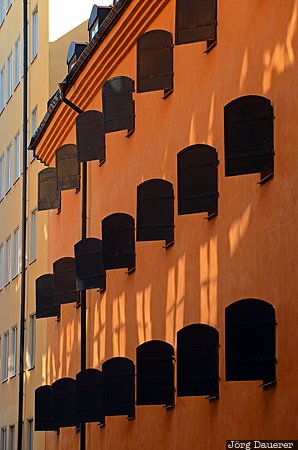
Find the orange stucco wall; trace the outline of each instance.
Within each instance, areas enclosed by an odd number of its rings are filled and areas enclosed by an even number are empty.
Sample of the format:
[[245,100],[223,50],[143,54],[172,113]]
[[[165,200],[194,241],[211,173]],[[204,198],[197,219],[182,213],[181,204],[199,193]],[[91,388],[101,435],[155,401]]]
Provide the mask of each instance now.
[[[103,361],[113,356],[125,356],[135,360],[135,349],[142,342],[152,339],[163,339],[176,346],[176,332],[185,325],[198,322],[206,323],[218,328],[220,335],[220,400],[211,403],[202,398],[178,398],[174,410],[167,411],[160,407],[137,407],[136,420],[129,423],[124,417],[108,417],[104,429],[91,425],[87,425],[87,449],[163,450],[224,449],[226,439],[298,439],[297,338],[297,262],[298,253],[297,230],[298,217],[297,171],[298,163],[296,118],[298,111],[297,57],[298,53],[297,27],[298,15],[298,1],[256,0],[218,0],[218,44],[208,55],[204,54],[205,42],[174,47],[174,94],[162,101],[162,92],[135,94],[136,114],[136,131],[127,139],[124,131],[107,135],[106,163],[99,168],[98,162],[89,163],[88,202],[88,237],[101,237],[101,221],[106,215],[116,212],[126,212],[136,217],[136,186],[149,178],[164,178],[172,182],[177,196],[176,154],[190,144],[206,143],[216,147],[219,155],[219,215],[211,221],[204,220],[205,214],[177,216],[177,197],[175,201],[175,245],[166,251],[162,242],[136,243],[137,269],[133,275],[126,275],[125,270],[107,271],[107,291],[103,294],[93,291],[87,293],[88,367],[100,368]],[[277,324],[277,386],[264,392],[257,382],[225,382],[225,365],[224,312],[228,304],[245,297],[256,297],[272,303],[276,311]],[[101,83],[112,76],[126,75],[136,79],[136,54],[135,37],[145,30],[156,29],[175,30],[175,1],[143,2],[139,0],[132,4],[90,61],[68,96],[85,109],[101,109]],[[259,175],[224,178],[224,154],[223,107],[233,99],[247,93],[267,96],[273,102],[275,118],[275,177],[263,186],[258,185]],[[71,305],[63,305],[61,323],[50,318],[47,363],[49,384],[62,376],[74,376],[79,370],[80,310]],[[73,246],[80,238],[81,202],[80,193],[62,192],[62,212],[49,212],[49,269],[55,260],[63,256],[73,256]],[[75,116],[64,105],[59,108],[37,150],[49,163],[53,155],[49,149],[67,143],[75,143]],[[47,450],[62,450],[79,448],[79,436],[71,429],[62,429],[58,436],[51,432],[47,432]],[[131,35],[110,57],[112,62],[101,70],[99,55],[104,66],[104,47],[113,45],[121,27],[130,26]],[[138,7],[139,16],[133,18],[133,10]],[[142,18],[151,16],[146,24]],[[68,111],[67,121],[61,122]]]

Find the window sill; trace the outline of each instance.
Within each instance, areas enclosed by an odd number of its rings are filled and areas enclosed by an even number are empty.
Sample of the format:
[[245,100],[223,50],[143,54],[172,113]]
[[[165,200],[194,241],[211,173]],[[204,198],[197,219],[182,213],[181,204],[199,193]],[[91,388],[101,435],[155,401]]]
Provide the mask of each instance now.
[[35,365],[34,365],[30,367],[26,370],[29,371],[33,371],[31,370],[35,369]]
[[10,379],[12,379],[16,377],[16,373],[14,373],[10,375]]
[[20,175],[14,180],[13,185],[15,185],[20,178]]
[[4,284],[4,288],[8,286],[10,284],[10,280]]
[[12,278],[12,281],[16,279],[18,277],[19,273],[15,274]]
[[9,189],[7,189],[5,194],[7,195],[11,190],[11,186],[10,185]]
[[4,17],[0,23],[0,30],[4,22]]
[[12,7],[12,2],[9,6],[9,7],[6,12],[6,14],[7,16],[9,12]]
[[5,109],[5,105],[0,111],[0,116],[1,116]]
[[2,384],[6,383],[8,381],[8,377],[2,380]]
[[36,262],[36,257],[31,261],[30,260],[29,265],[34,264],[32,263]]
[[35,156],[30,160],[30,164],[31,164],[35,161],[36,157]]

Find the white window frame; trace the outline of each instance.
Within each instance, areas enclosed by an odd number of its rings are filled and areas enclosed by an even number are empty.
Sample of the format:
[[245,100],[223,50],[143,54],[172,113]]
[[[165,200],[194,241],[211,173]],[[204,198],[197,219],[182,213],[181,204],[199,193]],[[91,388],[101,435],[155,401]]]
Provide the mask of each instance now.
[[14,138],[14,183],[20,178],[21,172],[21,157],[20,138],[20,132],[18,131]]
[[15,425],[10,425],[9,427],[8,444],[8,450],[15,450]]
[[31,15],[32,23],[32,62],[34,59],[38,54],[38,6],[36,6],[32,12],[32,17]]
[[11,51],[7,58],[7,100],[8,102],[12,95],[13,81],[13,77],[12,58],[12,51]]
[[6,330],[3,334],[3,340],[2,359],[2,383],[7,381],[8,377],[8,373],[9,353],[9,330]]
[[0,449],[2,450],[6,450],[7,446],[6,448],[7,442],[7,429],[4,425],[4,427],[1,427],[1,443],[0,441],[1,446]]
[[35,366],[36,343],[36,314],[34,313],[29,316],[29,332],[28,353],[28,362],[29,366],[28,369],[33,369]]
[[16,88],[19,83],[20,83],[21,77],[21,46],[20,35],[15,43],[14,54],[14,87]]
[[0,113],[4,110],[6,102],[5,99],[5,66],[4,64],[0,72]]
[[4,153],[2,153],[2,155],[0,157],[0,201],[4,198],[5,194],[5,175],[4,158]]
[[4,274],[4,286],[8,285],[10,283],[11,275],[11,236],[8,236],[6,240],[5,251],[5,255]]
[[17,349],[18,329],[17,325],[14,325],[11,330],[11,351],[10,370],[10,377],[12,377],[16,376],[17,370]]
[[2,242],[0,245],[0,290],[2,290],[4,286],[4,246]]
[[6,151],[6,171],[5,169],[6,175],[6,184],[5,188],[7,194],[9,192],[12,186],[12,143],[10,143]]
[[12,269],[11,267],[12,275],[12,279],[13,279],[18,276],[20,267],[19,266],[19,259],[20,239],[20,231],[18,226],[14,231],[13,234],[13,242],[12,261]]

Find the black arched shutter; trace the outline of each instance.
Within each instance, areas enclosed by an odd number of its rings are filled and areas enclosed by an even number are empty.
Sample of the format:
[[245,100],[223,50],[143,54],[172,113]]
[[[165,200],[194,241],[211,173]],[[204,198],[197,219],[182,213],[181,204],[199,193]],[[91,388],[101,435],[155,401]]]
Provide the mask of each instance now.
[[107,81],[103,84],[102,91],[103,112],[105,121],[105,132],[108,133],[123,130],[133,130],[135,127],[135,116],[133,95],[134,89],[134,83],[131,78],[123,76],[118,76]]
[[126,268],[130,271],[135,270],[135,225],[133,216],[123,213],[116,213],[106,217],[102,221],[103,254],[105,269],[113,269]]
[[82,240],[75,244],[75,257],[76,279],[76,286],[78,291],[82,291],[88,289],[93,289],[97,288],[104,290],[106,286],[106,273],[103,266],[102,241],[100,239],[92,238],[89,238]]
[[135,416],[135,367],[133,362],[129,359],[121,357],[115,357],[103,362],[102,369],[104,380],[104,411],[106,416],[115,416],[126,415],[132,420]]
[[171,33],[164,30],[152,30],[141,35],[137,41],[137,93],[161,90],[169,90],[173,89],[173,42]]
[[266,383],[275,381],[276,377],[275,372],[276,359],[275,354],[275,330],[276,326],[275,317],[275,310],[271,304],[258,299],[244,299],[231,304],[226,309],[226,322],[225,327],[226,339],[225,343],[226,351],[226,381],[262,380]]
[[168,244],[174,241],[174,196],[173,187],[171,183],[165,180],[159,179],[151,179],[140,184],[137,188],[137,241],[166,240]]
[[54,417],[54,424],[56,429],[62,427],[70,427],[78,425],[77,414],[77,401],[76,384],[76,380],[69,378],[62,378],[53,383],[52,387],[53,391]]
[[206,212],[211,216],[217,213],[218,207],[218,161],[216,149],[208,145],[198,144],[186,148],[178,153],[177,157],[178,169],[178,215]]
[[67,303],[78,302],[79,300],[79,293],[76,288],[75,260],[74,258],[70,257],[66,257],[58,260],[53,264],[54,279],[55,289],[55,304],[58,305]]
[[219,394],[219,371],[218,362],[219,334],[217,330],[209,325],[201,324],[193,324],[180,329],[177,334],[177,396],[202,396],[206,395],[210,397],[217,397]]
[[46,274],[41,276],[36,279],[36,319],[51,317],[60,316],[60,305],[55,305],[55,298],[54,275],[52,274]]
[[217,0],[176,0],[176,45],[204,41],[216,40],[217,20]]
[[76,131],[79,162],[85,162],[93,160],[105,161],[105,135],[104,116],[102,112],[91,110],[79,114],[76,120]]
[[274,144],[273,125],[274,119],[273,108],[269,99],[260,96],[250,95],[235,99],[224,107],[225,149],[225,175],[230,176],[257,173],[262,173],[268,177],[268,174],[273,174],[274,166]]
[[169,344],[162,341],[154,340],[143,343],[137,347],[137,405],[165,405],[169,407],[174,405],[174,348]]
[[56,154],[56,166],[57,170],[58,190],[80,189],[80,164],[78,160],[78,153],[77,146],[73,144],[66,144],[57,149]]
[[97,422],[104,423],[103,384],[103,376],[101,371],[94,369],[86,369],[76,374],[77,390],[77,415],[78,423],[82,423]]
[[35,426],[35,431],[52,431],[56,429],[54,422],[53,403],[53,399],[52,386],[46,385],[41,386],[35,390],[35,420],[34,418]]
[[44,210],[59,209],[61,206],[61,194],[57,186],[57,173],[56,168],[46,168],[38,173],[38,210],[40,211]]

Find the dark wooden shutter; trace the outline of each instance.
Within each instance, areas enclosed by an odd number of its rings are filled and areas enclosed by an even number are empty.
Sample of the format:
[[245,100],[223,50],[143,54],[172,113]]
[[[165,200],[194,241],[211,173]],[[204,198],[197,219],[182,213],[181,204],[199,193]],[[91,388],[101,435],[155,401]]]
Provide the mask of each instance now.
[[209,216],[216,214],[218,209],[218,161],[216,149],[208,145],[198,144],[186,148],[178,153],[177,157],[178,167],[178,215],[207,212]]
[[115,416],[126,415],[131,419],[135,417],[135,367],[133,362],[129,359],[121,357],[115,357],[103,362],[102,369],[104,380],[104,411],[106,416]]
[[42,171],[38,173],[38,210],[40,211],[44,210],[59,209],[61,206],[61,194],[57,186],[57,173],[56,168],[47,168],[42,170]]
[[103,266],[102,243],[101,239],[91,238],[82,240],[75,244],[75,257],[76,279],[76,286],[78,291],[82,291],[88,289],[93,289],[97,288],[101,289],[105,289],[106,285],[106,273]]
[[123,76],[118,76],[107,81],[103,84],[102,91],[103,112],[105,121],[105,132],[108,133],[123,130],[133,130],[135,127],[135,116],[133,95],[134,89],[134,83],[131,78]]
[[137,41],[137,93],[153,91],[173,89],[173,42],[171,33],[164,30],[152,30],[140,36]]
[[66,144],[59,148],[56,152],[56,166],[57,170],[58,190],[80,189],[80,164],[78,160],[78,153],[77,146],[72,144]]
[[70,257],[66,257],[58,260],[53,264],[54,277],[55,289],[55,304],[58,305],[67,303],[78,302],[79,300],[79,293],[76,288],[75,260],[74,258]]
[[176,45],[182,44],[186,44],[195,42],[215,40],[216,39],[217,17],[217,0],[176,0]]
[[35,431],[52,431],[56,429],[54,422],[53,403],[53,399],[52,386],[46,385],[41,386],[35,390],[35,416],[34,420],[35,426]]
[[95,422],[104,423],[103,384],[103,376],[101,371],[94,369],[87,369],[80,372],[76,375],[77,389],[77,415],[78,423],[84,423]]
[[76,426],[78,424],[77,415],[77,401],[76,384],[76,380],[69,378],[62,378],[53,383],[52,387],[53,389],[54,416],[55,428]]
[[168,242],[174,242],[174,196],[173,187],[171,183],[165,180],[159,179],[151,179],[140,184],[137,188],[137,241],[165,240]]
[[135,267],[135,225],[133,216],[123,213],[115,213],[104,218],[102,222],[103,253],[105,269],[112,269],[127,268],[131,272]]
[[225,175],[230,176],[256,173],[273,172],[274,154],[274,147],[273,124],[274,119],[273,108],[269,99],[259,96],[251,95],[238,98],[234,100],[225,106],[224,111],[225,145]]
[[209,325],[201,324],[193,324],[180,329],[177,334],[177,397],[188,396],[202,396],[206,395],[210,397],[217,397],[219,393],[219,371],[218,362],[219,334],[217,330]]
[[174,348],[169,344],[163,341],[153,340],[142,344],[137,347],[137,405],[159,405],[174,406]]
[[36,279],[36,319],[51,317],[60,316],[60,305],[55,305],[55,298],[54,275],[52,274],[46,274],[41,276]]
[[93,160],[98,160],[102,161],[105,160],[105,143],[104,120],[104,116],[102,112],[91,110],[79,114],[76,120],[76,129],[78,152],[79,162],[85,162]]
[[276,362],[275,353],[275,330],[276,326],[274,309],[272,305],[264,301],[256,299],[244,299],[231,304],[226,309],[226,322],[225,326],[226,340],[225,344],[226,350],[226,381],[263,380],[265,383],[275,381],[275,366]]

